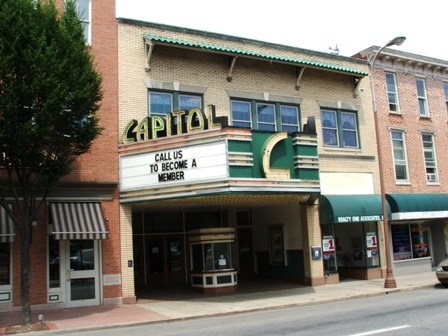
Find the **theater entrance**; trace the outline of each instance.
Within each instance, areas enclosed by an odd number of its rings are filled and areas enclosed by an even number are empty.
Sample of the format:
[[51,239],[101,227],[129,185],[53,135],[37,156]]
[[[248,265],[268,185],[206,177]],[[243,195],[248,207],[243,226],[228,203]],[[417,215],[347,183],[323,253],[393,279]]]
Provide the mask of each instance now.
[[143,288],[154,285],[182,283],[187,281],[186,274],[186,260],[184,244],[184,235],[178,234],[168,234],[164,235],[156,235],[134,236],[134,251],[135,273],[135,283],[137,288]]

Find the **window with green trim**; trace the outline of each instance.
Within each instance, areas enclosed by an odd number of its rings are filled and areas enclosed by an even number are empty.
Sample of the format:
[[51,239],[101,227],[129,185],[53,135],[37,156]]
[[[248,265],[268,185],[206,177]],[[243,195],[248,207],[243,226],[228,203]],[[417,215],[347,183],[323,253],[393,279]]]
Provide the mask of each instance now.
[[324,146],[332,147],[353,148],[359,148],[359,141],[357,119],[357,113],[338,110],[322,109],[321,113],[323,140]]
[[167,113],[180,110],[184,110],[188,111],[193,108],[197,107],[202,109],[202,96],[185,93],[173,92],[149,91],[149,115],[159,115],[163,116]]
[[248,101],[244,100],[231,100],[231,121],[233,126],[239,127],[250,128],[258,130],[273,131],[282,131],[290,133],[297,132],[300,130],[299,114],[299,106],[295,105],[291,105],[275,102],[263,102],[252,100]]

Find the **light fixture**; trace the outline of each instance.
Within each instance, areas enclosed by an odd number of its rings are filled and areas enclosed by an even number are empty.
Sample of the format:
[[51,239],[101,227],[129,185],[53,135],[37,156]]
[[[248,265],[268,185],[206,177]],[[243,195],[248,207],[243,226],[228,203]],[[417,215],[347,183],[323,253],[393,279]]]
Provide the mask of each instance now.
[[383,168],[381,146],[378,140],[380,136],[379,133],[379,125],[375,91],[374,74],[375,62],[378,56],[384,48],[395,45],[399,46],[405,41],[406,37],[402,36],[399,36],[392,39],[377,51],[369,62],[370,70],[370,77],[373,107],[375,127],[376,138],[378,157],[380,188],[383,221],[386,256],[386,275],[384,285],[385,288],[396,288],[396,282],[393,275],[391,256],[390,238],[389,231],[389,222],[388,218],[387,205],[384,182],[382,168]]
[[384,47],[387,47],[395,45],[399,46],[403,44],[406,39],[406,37],[402,36],[398,36],[388,42]]
[[31,224],[33,227],[38,225],[38,223],[40,219],[39,215],[38,214],[31,217]]

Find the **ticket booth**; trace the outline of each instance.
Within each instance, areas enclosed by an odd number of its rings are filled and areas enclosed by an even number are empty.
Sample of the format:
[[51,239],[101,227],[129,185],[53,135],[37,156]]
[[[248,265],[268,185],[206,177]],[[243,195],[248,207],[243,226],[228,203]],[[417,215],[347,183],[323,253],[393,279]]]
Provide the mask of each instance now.
[[206,228],[189,231],[190,259],[190,267],[191,286],[205,293],[216,294],[234,292],[237,284],[237,272],[233,265],[233,258],[232,253],[235,240],[235,232],[234,228]]

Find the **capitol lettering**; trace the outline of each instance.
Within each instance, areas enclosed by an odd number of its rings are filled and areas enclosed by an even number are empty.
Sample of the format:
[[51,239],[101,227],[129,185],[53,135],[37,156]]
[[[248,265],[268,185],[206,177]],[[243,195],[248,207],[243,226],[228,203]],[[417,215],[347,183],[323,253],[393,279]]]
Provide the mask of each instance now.
[[165,116],[153,115],[146,117],[139,122],[134,119],[128,122],[123,132],[122,139],[123,143],[126,144],[177,135],[189,134],[210,129],[218,129],[228,125],[228,118],[224,116],[218,118],[215,113],[215,106],[209,105],[205,113],[200,109],[196,107],[188,111],[182,110],[166,113]]

